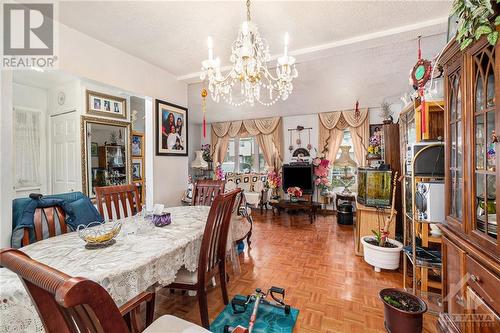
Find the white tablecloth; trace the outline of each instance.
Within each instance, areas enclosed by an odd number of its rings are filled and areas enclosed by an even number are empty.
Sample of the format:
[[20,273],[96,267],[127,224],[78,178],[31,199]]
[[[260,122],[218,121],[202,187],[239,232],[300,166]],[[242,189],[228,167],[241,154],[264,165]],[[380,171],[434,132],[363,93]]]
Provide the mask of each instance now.
[[[173,282],[180,267],[184,266],[191,271],[196,271],[200,246],[209,208],[204,206],[187,206],[165,209],[172,214],[172,224],[162,228],[137,228],[137,218],[122,219],[123,225],[114,245],[106,248],[89,250],[84,248],[84,243],[75,232],[47,239],[22,248],[30,257],[57,269],[71,276],[80,276],[96,281],[106,289],[119,306],[146,290],[153,285],[167,285]],[[35,309],[18,276],[5,268],[0,268],[0,333],[43,332],[43,326]]]

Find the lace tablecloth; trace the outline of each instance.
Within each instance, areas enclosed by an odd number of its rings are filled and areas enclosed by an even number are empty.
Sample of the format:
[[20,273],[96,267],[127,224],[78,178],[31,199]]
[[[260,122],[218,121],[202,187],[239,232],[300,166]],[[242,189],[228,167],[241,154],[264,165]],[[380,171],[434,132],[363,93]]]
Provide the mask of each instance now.
[[[74,232],[47,239],[22,248],[30,257],[57,269],[71,276],[84,277],[95,281],[105,288],[119,306],[146,290],[153,285],[167,285],[174,281],[177,272],[182,265],[192,272],[196,270],[200,246],[209,207],[199,206],[186,206],[166,209],[172,216],[172,224],[163,228],[145,227],[137,228],[138,224],[144,226],[137,216],[123,220],[123,225],[114,245],[106,248],[89,250],[85,249],[83,240]],[[26,291],[17,275],[2,267],[0,273],[0,333],[43,332],[43,325]]]

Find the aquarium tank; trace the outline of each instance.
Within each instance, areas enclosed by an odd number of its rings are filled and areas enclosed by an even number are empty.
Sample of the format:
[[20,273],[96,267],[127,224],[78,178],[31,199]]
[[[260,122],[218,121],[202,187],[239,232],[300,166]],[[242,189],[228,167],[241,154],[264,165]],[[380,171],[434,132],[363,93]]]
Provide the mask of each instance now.
[[391,206],[392,170],[379,170],[371,168],[358,168],[358,188],[357,201],[361,204],[372,207],[387,207]]

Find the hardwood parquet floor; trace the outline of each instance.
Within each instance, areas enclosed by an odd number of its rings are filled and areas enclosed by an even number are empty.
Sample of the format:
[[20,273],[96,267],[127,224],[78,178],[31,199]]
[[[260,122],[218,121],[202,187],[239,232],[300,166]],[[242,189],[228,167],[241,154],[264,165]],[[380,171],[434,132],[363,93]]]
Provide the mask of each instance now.
[[[231,274],[228,291],[231,299],[235,294],[248,295],[257,288],[267,289],[272,285],[286,288],[286,302],[300,311],[294,332],[322,332],[326,333],[339,332],[385,332],[383,325],[383,306],[378,297],[378,290],[387,287],[401,287],[402,273],[385,271],[377,273],[359,257],[354,254],[354,236],[352,227],[338,225],[334,216],[319,216],[314,224],[310,224],[306,215],[292,215],[284,214],[273,216],[270,211],[262,215],[253,211],[254,223],[251,248],[245,248],[244,253],[240,255],[241,274]],[[164,289],[157,294],[156,315],[171,314],[199,324],[200,321],[197,298],[175,292],[172,296],[168,290]],[[208,301],[210,321],[214,320],[224,307],[219,287],[209,291]],[[424,332],[435,332],[435,316],[424,315]]]

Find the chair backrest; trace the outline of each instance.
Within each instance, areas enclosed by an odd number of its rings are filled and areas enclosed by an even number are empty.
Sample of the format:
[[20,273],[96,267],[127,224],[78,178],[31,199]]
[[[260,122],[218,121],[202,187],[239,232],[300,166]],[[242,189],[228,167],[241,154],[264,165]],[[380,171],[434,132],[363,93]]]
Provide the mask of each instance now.
[[[225,261],[226,247],[230,224],[230,221],[236,197],[242,190],[236,189],[230,192],[216,196],[210,209],[202,240],[198,264],[198,283],[205,283],[205,277],[213,275],[213,271],[217,268],[220,263]],[[205,270],[201,269],[206,266]]]
[[99,212],[104,219],[117,219],[129,217],[141,211],[141,207],[139,193],[136,185],[130,184],[128,185],[124,185],[100,187],[95,187],[96,195],[96,201]]
[[219,195],[224,193],[225,181],[223,180],[199,180],[195,183],[192,202],[193,207],[199,205],[206,206],[210,206],[214,200],[215,197]]
[[[36,208],[34,214],[34,228],[35,240],[38,241],[61,234],[65,234],[69,231],[65,222],[66,215],[63,209],[59,206],[48,206],[50,207]],[[30,228],[24,228],[24,232],[22,242],[22,246],[30,245],[31,241]]]
[[30,258],[29,256],[19,250],[11,249],[2,249],[0,253],[0,265],[9,269],[17,274],[20,278],[31,297],[47,333],[78,333],[82,332],[89,333],[129,333],[128,328],[115,303],[105,289],[95,282],[84,278],[72,277]]

